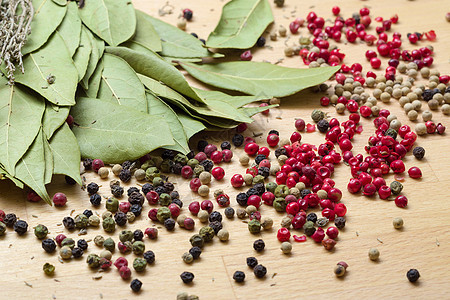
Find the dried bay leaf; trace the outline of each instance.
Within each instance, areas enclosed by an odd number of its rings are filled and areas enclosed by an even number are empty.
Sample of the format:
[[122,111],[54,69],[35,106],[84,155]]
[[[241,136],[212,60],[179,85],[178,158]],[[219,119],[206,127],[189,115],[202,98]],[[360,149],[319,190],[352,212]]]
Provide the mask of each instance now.
[[89,31],[91,30],[87,30],[88,37],[90,40],[92,48],[92,50],[86,72],[81,82],[80,81],[81,86],[85,89],[88,89],[89,85],[89,80],[93,74],[97,67],[98,63],[102,56],[104,51],[104,41],[97,38]]
[[95,34],[106,42],[111,46],[116,46],[130,39],[134,35],[136,27],[136,15],[131,1],[125,0],[90,0],[85,2],[84,8],[79,9],[79,14],[84,24]]
[[[81,31],[81,20],[78,15],[78,11],[77,4],[73,1],[68,3],[66,15],[57,29],[57,30],[63,39],[69,51],[71,57],[74,55],[80,43]],[[66,0],[62,0],[66,3]]]
[[244,113],[248,116],[251,117],[255,115],[268,109],[274,108],[280,106],[277,104],[273,104],[275,105],[271,105],[263,107],[256,106],[248,107],[244,107],[238,108],[238,110],[243,112]]
[[45,135],[47,139],[50,139],[54,133],[66,120],[69,114],[70,107],[66,106],[58,106],[53,104],[49,102],[46,102],[45,110],[42,121],[43,130]]
[[126,160],[134,160],[158,148],[174,144],[169,127],[163,118],[146,114],[125,106],[112,103],[99,99],[79,98],[76,105],[72,108],[71,113],[78,126],[74,126],[72,130],[76,137],[80,148],[81,156],[88,158],[100,158],[106,163],[120,163]]
[[206,129],[206,125],[205,127],[202,122],[199,121],[194,119],[188,115],[182,112],[178,109],[179,110],[175,110],[179,120],[181,123],[184,129],[186,135],[189,140],[193,135],[194,135],[199,132]]
[[[31,88],[40,94],[49,101],[57,105],[75,105],[75,92],[77,87],[78,77],[78,73],[62,37],[57,31],[54,34],[44,46],[37,51],[26,56],[23,61],[24,67],[27,71],[24,73],[15,74],[15,81]],[[54,75],[54,83],[50,84],[47,78]]]
[[80,45],[79,46],[74,56],[73,55],[73,60],[78,72],[78,82],[82,80],[86,73],[88,66],[92,50],[92,45],[91,40],[88,36],[88,32],[89,30],[84,27],[83,26],[81,33]]
[[53,157],[52,152],[49,145],[48,139],[43,132],[42,137],[43,135],[43,140],[44,160],[45,164],[44,173],[44,183],[45,185],[50,183],[52,178],[53,172]]
[[270,99],[272,97],[266,95],[250,96],[233,96],[219,91],[205,90],[194,88],[197,92],[199,94],[206,100],[214,99],[218,99],[231,105],[236,108],[238,108],[253,102]]
[[212,48],[224,48],[247,49],[255,45],[256,41],[262,34],[269,24],[274,20],[268,0],[234,0],[225,4],[222,10],[222,14],[219,22],[215,29],[209,36],[205,46]]
[[217,64],[205,65],[198,65],[180,62],[180,65],[195,78],[203,82],[219,88],[237,91],[252,95],[258,95],[274,97],[285,97],[296,93],[306,88],[320,84],[329,79],[333,74],[339,70],[340,66],[304,69],[290,68],[259,62],[226,62]]
[[161,41],[159,36],[150,20],[149,21],[149,16],[145,13],[139,10],[135,10],[136,14],[136,31],[133,37],[133,41],[137,42],[150,49],[156,52],[160,52],[162,49]]
[[186,155],[190,150],[188,144],[188,140],[182,124],[173,110],[163,101],[156,96],[150,93],[147,93],[148,109],[150,116],[159,116],[165,120],[169,126],[175,143],[175,145],[165,146],[164,148],[180,152]]
[[19,180],[16,178],[12,176],[0,165],[0,179],[2,180],[6,178],[11,180],[18,188],[22,189],[24,188],[24,184]]
[[167,85],[180,93],[189,97],[196,101],[203,103],[202,99],[190,86],[181,72],[154,52],[149,50],[145,53],[133,50],[123,47],[106,47],[106,52],[113,54],[122,58],[138,73],[149,77],[155,80],[163,82]]
[[101,77],[100,85],[97,98],[121,105],[127,106],[146,113],[148,112],[147,107],[147,99],[144,87],[134,70],[130,67],[126,61],[119,57],[111,54],[106,53],[103,57],[104,68]]
[[15,176],[15,166],[21,157],[25,154],[27,150],[33,142],[40,129],[42,117],[45,109],[45,103],[42,98],[32,92],[19,84],[9,86],[6,79],[0,76],[0,162],[10,175]]
[[64,123],[55,133],[49,143],[50,148],[53,156],[53,173],[66,175],[70,177],[75,180],[78,184],[82,185],[80,174],[80,152],[78,144],[74,134],[69,128],[68,124]]
[[[68,4],[68,2],[67,4],[68,0],[51,0],[54,2],[59,5],[64,6]],[[69,4],[70,6],[70,1]]]
[[212,57],[217,58],[225,56],[223,54],[209,52],[200,40],[180,29],[172,25],[158,19],[145,14],[145,18],[152,23],[162,42],[162,50],[160,54],[163,56],[182,58],[193,58]]
[[97,96],[99,89],[101,81],[103,71],[104,67],[103,60],[104,59],[100,60],[89,81],[89,88],[85,89],[86,95],[90,98],[97,98]]
[[27,41],[21,50],[23,55],[27,54],[36,50],[46,43],[49,38],[54,32],[61,23],[65,15],[67,10],[67,6],[61,6],[57,4],[50,0],[32,0],[32,4],[34,9],[34,16],[30,26],[32,33],[27,37]]

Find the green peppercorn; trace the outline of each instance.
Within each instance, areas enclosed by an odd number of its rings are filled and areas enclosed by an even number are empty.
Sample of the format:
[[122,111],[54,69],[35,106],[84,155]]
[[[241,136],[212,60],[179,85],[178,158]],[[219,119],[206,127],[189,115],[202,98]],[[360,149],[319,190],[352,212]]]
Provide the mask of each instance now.
[[159,197],[159,202],[158,200],[159,205],[163,206],[167,206],[172,203],[172,199],[169,194],[165,193],[162,193]]
[[187,165],[191,167],[193,170],[198,164],[199,166],[199,161],[196,159],[190,159],[189,161],[188,159]]
[[91,215],[88,219],[89,225],[94,227],[98,227],[100,224],[100,219],[99,217],[95,215]]
[[145,259],[141,258],[135,258],[133,262],[133,267],[137,272],[141,272],[145,271],[147,265],[147,261]]
[[273,226],[273,220],[271,218],[267,217],[263,217],[260,222],[261,222],[261,225],[262,229],[267,230],[271,229]]
[[198,234],[194,234],[190,239],[190,242],[193,247],[197,246],[198,247],[203,248],[204,244],[204,240],[202,236]]
[[132,231],[128,230],[124,230],[120,232],[119,236],[119,240],[123,243],[127,241],[132,241],[134,237],[134,235]]
[[266,190],[270,192],[274,193],[274,192],[278,185],[274,182],[268,182],[266,185]]
[[400,229],[402,228],[404,223],[402,218],[400,217],[396,217],[398,218],[394,218],[393,223],[394,228],[396,229]]
[[0,236],[3,236],[5,234],[6,230],[6,225],[2,222],[0,220]]
[[274,195],[277,197],[285,198],[289,193],[289,188],[285,185],[279,185],[275,188],[274,193]]
[[195,177],[199,177],[201,173],[203,173],[205,170],[204,166],[200,165],[198,165],[194,167],[193,172]]
[[132,250],[134,254],[139,255],[143,254],[145,250],[145,246],[144,242],[140,241],[135,241],[132,245]]
[[45,263],[43,266],[43,270],[45,274],[49,276],[53,275],[55,270],[55,266],[49,263]]
[[[163,173],[170,173],[171,166],[173,163],[174,162],[169,159],[164,159],[161,164],[159,168]],[[154,186],[159,186],[154,184],[156,183],[153,183]]]
[[398,181],[394,181],[390,184],[390,188],[393,195],[396,195],[400,194],[403,189],[403,185],[399,182]]
[[316,230],[314,226],[314,223],[312,221],[308,221],[304,224],[303,228],[306,235],[309,236],[313,235]]
[[251,215],[257,211],[257,208],[253,205],[248,205],[245,209],[246,213],[250,216]]
[[107,217],[109,218],[104,219],[102,224],[103,228],[106,232],[114,232],[115,230],[115,220],[111,217]]
[[212,241],[213,237],[214,237],[215,233],[213,228],[209,226],[205,226],[200,229],[199,234],[203,239],[206,242]]
[[319,110],[316,109],[311,113],[311,117],[313,121],[317,123],[318,122],[326,117],[326,114],[323,112]]
[[254,185],[258,183],[263,183],[264,185],[264,180],[265,180],[264,176],[260,175],[256,175],[253,179],[252,184]]
[[143,181],[144,180],[146,175],[145,170],[141,169],[137,169],[134,173],[134,177],[139,181]]
[[71,249],[73,249],[75,246],[75,241],[71,238],[66,238],[61,242],[61,246],[67,246]]
[[106,209],[112,213],[118,212],[119,202],[116,198],[112,197],[110,198],[108,198],[106,202]]
[[[159,177],[155,177],[152,182],[153,186],[156,187],[161,186],[165,183],[164,182],[163,178]],[[168,173],[167,171],[166,173]]]
[[148,168],[152,167],[155,167],[155,162],[151,159],[150,159],[146,161],[141,165],[141,169],[145,170],[145,172]]
[[189,295],[185,292],[181,292],[177,294],[177,298],[175,299],[180,300],[187,300],[188,296]]
[[259,233],[261,230],[261,224],[257,219],[253,219],[248,222],[248,230],[253,234]]
[[67,246],[63,246],[63,248],[62,246],[59,253],[62,259],[70,259],[72,256],[72,250],[71,248]]
[[277,212],[285,212],[287,204],[284,198],[279,197],[275,199],[273,203],[273,206]]
[[85,214],[78,214],[74,219],[75,223],[75,227],[79,229],[87,228],[89,221]]
[[169,209],[170,208],[164,207],[159,207],[157,211],[157,218],[159,222],[164,223],[165,220],[171,218],[171,213]]
[[102,220],[103,220],[109,217],[113,217],[113,215],[110,211],[106,211],[102,213]]
[[103,247],[104,243],[105,240],[103,236],[99,235],[97,235],[94,239],[94,243],[99,247]]
[[115,243],[113,239],[111,238],[106,238],[108,239],[104,240],[103,247],[107,250],[111,252],[114,252],[115,248]]
[[146,173],[145,178],[147,181],[153,182],[154,178],[159,177],[161,175],[159,171],[156,167],[150,167],[146,169]]
[[188,159],[187,156],[180,153],[178,154],[174,157],[174,161],[175,163],[179,163],[183,165],[186,165],[188,163]]
[[188,253],[190,252],[185,252],[182,256],[183,261],[188,264],[192,263],[194,259],[192,255],[193,254]]
[[129,223],[133,223],[135,220],[136,216],[133,212],[129,211],[128,213],[127,211],[126,218],[127,216],[127,220]]
[[89,254],[87,257],[86,262],[90,268],[98,268],[100,265],[100,257],[96,254]]
[[35,227],[34,232],[35,236],[39,239],[43,239],[47,236],[48,232],[48,228],[44,225],[40,224]]

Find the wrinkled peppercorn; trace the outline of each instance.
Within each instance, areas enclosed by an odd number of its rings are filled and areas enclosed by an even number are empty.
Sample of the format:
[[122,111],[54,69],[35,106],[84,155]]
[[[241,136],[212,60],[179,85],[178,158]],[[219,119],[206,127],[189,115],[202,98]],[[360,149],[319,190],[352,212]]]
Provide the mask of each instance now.
[[254,269],[254,273],[257,278],[262,278],[266,275],[267,271],[266,267],[265,267],[262,265],[256,265]]
[[70,217],[64,217],[63,222],[64,227],[69,230],[71,230],[75,228],[75,222],[73,218],[69,216]]
[[287,157],[287,152],[285,148],[281,147],[282,148],[279,148],[275,150],[275,154],[276,158],[277,158],[282,155],[286,155]]
[[14,213],[10,213],[5,215],[3,222],[7,227],[12,228],[17,221],[17,218],[15,214]]
[[314,223],[311,221],[307,221],[304,225],[303,227],[304,231],[307,236],[311,236],[315,233],[316,229],[315,230]]
[[245,207],[247,206],[248,197],[249,197],[246,193],[242,192],[240,193],[236,196],[236,200],[239,205]]
[[267,167],[262,167],[258,169],[258,175],[260,175],[264,177],[264,178],[268,178],[270,174],[270,169]]
[[78,248],[79,248],[84,251],[88,248],[88,244],[86,240],[82,239],[81,239],[77,241],[77,244]]
[[200,256],[202,252],[201,248],[196,246],[192,247],[189,251],[189,252],[193,257],[194,259],[198,259]]
[[244,136],[240,134],[235,134],[232,138],[232,142],[235,147],[239,147],[243,144],[244,140]]
[[85,214],[78,214],[74,219],[75,223],[75,227],[79,229],[87,228],[88,224],[89,226],[89,221]]
[[[127,189],[127,196],[129,196],[133,193],[135,192],[140,193],[140,190],[136,187],[131,187]],[[144,185],[142,188],[144,188],[145,184]]]
[[134,254],[139,255],[143,254],[145,250],[145,246],[144,242],[140,241],[135,241],[132,245],[132,250]]
[[83,250],[78,247],[75,247],[72,251],[72,255],[74,258],[78,258],[82,257],[84,253]]
[[214,238],[215,232],[215,231],[212,227],[208,226],[205,226],[201,228],[199,232],[200,236],[202,237],[205,242],[209,242],[210,241]]
[[99,194],[94,194],[90,196],[90,201],[93,206],[99,206],[101,203],[102,198],[101,197]]
[[329,127],[329,122],[327,120],[323,119],[321,120],[317,123],[317,127],[320,132],[325,133],[328,131]]
[[112,188],[111,186],[111,193],[114,197],[119,198],[121,198],[124,192],[124,188],[120,186],[116,185],[115,184]]
[[115,221],[118,226],[125,226],[125,225],[127,222],[127,218],[126,214],[120,211],[115,213],[114,218]]
[[209,143],[205,140],[199,140],[197,144],[197,149],[199,152],[203,152],[205,148]]
[[169,218],[164,221],[164,225],[166,229],[171,231],[174,230],[176,222],[174,219],[170,218]]
[[133,233],[133,237],[135,241],[142,241],[144,236],[144,234],[140,229],[136,229]]
[[259,193],[259,191],[253,187],[249,189],[246,193],[248,197],[249,197],[253,195],[258,195]]
[[13,227],[16,232],[20,235],[22,235],[26,233],[28,229],[28,225],[26,221],[21,220],[17,220],[19,221],[16,221]]
[[209,216],[209,221],[212,222],[216,222],[214,221],[221,222],[222,222],[222,217],[221,213],[217,211],[213,211]]
[[87,185],[87,192],[91,195],[96,194],[98,192],[99,188],[98,184],[94,182],[92,182]]
[[393,138],[394,140],[396,139],[398,134],[397,131],[391,128],[390,127],[387,131],[386,129],[385,136],[389,136]]
[[189,240],[192,246],[194,247],[196,246],[202,248],[204,245],[204,241],[203,237],[198,234],[194,234]]
[[259,252],[263,251],[265,247],[265,242],[261,239],[257,239],[259,240],[254,241],[253,246],[254,250],[257,250],[255,251]]
[[247,265],[251,268],[253,269],[254,268],[258,265],[258,260],[254,257],[248,257],[246,260]]
[[85,170],[91,170],[92,168],[92,164],[93,160],[88,158],[87,158],[83,160],[83,166]]
[[135,291],[136,293],[140,291],[142,287],[142,282],[138,279],[133,279],[130,284],[130,287],[134,293]]
[[211,172],[212,167],[213,169],[214,163],[210,160],[205,160],[201,162],[200,163],[199,165],[203,166],[205,171],[210,172]]
[[93,215],[93,212],[90,210],[86,209],[85,211],[84,209],[83,215],[84,215],[88,218]]
[[155,188],[155,192],[159,193],[158,194],[158,195],[167,194],[168,191],[167,190],[164,186],[158,186]]
[[225,141],[223,142],[222,142],[220,147],[221,147],[222,150],[229,149],[227,150],[231,150],[231,146],[230,142],[226,141]]
[[215,234],[217,235],[217,234],[223,227],[222,223],[218,221],[212,221],[214,222],[210,222],[209,226],[213,229]]
[[419,279],[420,275],[418,270],[416,269],[410,269],[407,273],[407,277],[410,282],[415,282]]
[[258,166],[260,163],[260,162],[267,158],[266,156],[262,154],[258,154],[255,158],[255,162]]
[[227,207],[224,212],[225,216],[229,219],[233,218],[235,213],[235,210],[231,207]]
[[396,195],[400,194],[403,189],[403,185],[399,182],[398,181],[394,181],[390,184],[390,188],[393,195]]
[[311,190],[307,189],[304,189],[300,192],[301,198],[304,198],[306,195],[311,194]]
[[185,284],[188,284],[192,282],[194,278],[194,274],[190,272],[183,272],[180,276],[180,277]]
[[239,283],[244,281],[245,279],[245,273],[241,271],[237,271],[233,274],[233,278],[236,282],[240,282]]
[[179,199],[174,199],[173,198],[172,203],[178,205],[181,209],[183,206],[183,202]]
[[130,213],[131,212],[137,217],[141,215],[142,211],[142,206],[138,204],[133,204],[130,209]]
[[307,221],[312,221],[310,222],[316,223],[318,218],[316,214],[314,213],[309,213],[306,218]]
[[413,150],[413,155],[419,160],[423,159],[423,158],[425,154],[425,150],[424,148],[419,146],[420,147],[415,147]]
[[141,205],[141,207],[144,203],[145,199],[143,195],[141,193],[137,192],[134,192],[130,194],[128,198],[128,202],[133,205],[136,204]]
[[432,99],[434,95],[433,90],[429,89],[425,89],[422,94],[422,96],[423,100],[428,101]]
[[335,225],[338,229],[342,229],[344,228],[346,223],[346,219],[343,217],[337,217],[334,221]]
[[146,251],[143,255],[143,257],[147,262],[149,264],[153,264],[155,261],[155,255],[153,251],[149,250],[150,251]]
[[154,189],[153,185],[149,183],[145,183],[142,187],[142,193],[145,195],[149,192],[153,190],[154,190]]
[[50,239],[46,239],[42,241],[42,247],[47,253],[51,253],[55,251],[56,247],[56,244],[54,240]]
[[122,169],[122,170],[119,175],[119,179],[123,182],[126,183],[130,181],[131,179],[131,171],[128,169]]

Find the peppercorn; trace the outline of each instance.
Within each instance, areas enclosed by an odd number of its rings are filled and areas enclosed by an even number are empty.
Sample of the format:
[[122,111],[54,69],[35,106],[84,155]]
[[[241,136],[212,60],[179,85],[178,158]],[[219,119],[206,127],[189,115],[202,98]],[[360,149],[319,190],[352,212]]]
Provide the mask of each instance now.
[[318,130],[323,133],[326,133],[329,129],[330,125],[329,127],[329,122],[327,120],[323,119],[319,121],[318,120],[317,126]]
[[165,220],[171,218],[171,213],[169,209],[170,208],[164,207],[159,207],[157,211],[157,218],[159,222],[164,223]]
[[124,226],[127,222],[127,218],[126,214],[120,211],[119,211],[115,213],[114,218],[115,221],[118,226]]
[[209,217],[209,213],[205,210],[201,210],[197,215],[198,219],[199,217],[200,222],[205,223],[207,222]]
[[247,214],[245,210],[246,209],[239,208],[236,210],[236,214],[239,219],[242,219],[246,218]]
[[111,238],[106,238],[108,239],[104,240],[103,247],[107,250],[111,252],[114,252],[115,248],[115,243],[113,239]]
[[17,220],[17,218],[15,214],[14,213],[10,213],[5,215],[3,222],[7,227],[12,228],[16,222]]
[[245,193],[242,192],[240,193],[236,196],[236,200],[239,205],[244,207],[247,206],[248,197],[250,197]]
[[212,241],[213,238],[215,234],[215,232],[213,228],[209,226],[205,226],[200,229],[199,234],[203,239],[206,242]]
[[202,252],[201,248],[196,246],[192,247],[189,251],[189,253],[193,256],[194,260],[199,258]]
[[119,198],[121,198],[124,192],[124,191],[123,187],[115,185],[111,189],[111,193],[114,197]]
[[82,257],[84,253],[83,250],[77,247],[75,247],[74,249],[73,247],[72,253],[73,257],[77,259],[78,258]]
[[146,269],[147,263],[147,261],[145,259],[141,258],[135,258],[133,262],[133,268],[138,272],[142,272]]
[[212,222],[216,221],[221,222],[222,222],[222,217],[221,213],[217,211],[213,211],[209,216],[209,221]]
[[[385,135],[388,136],[392,137],[395,140],[396,139],[398,134],[396,130],[392,128],[388,128],[390,129],[386,130]],[[392,122],[391,123],[392,125]]]
[[420,147],[415,147],[413,150],[413,155],[419,160],[423,159],[423,158],[425,154],[425,150],[424,148],[419,146]]
[[209,227],[210,227],[215,231],[213,232],[217,235],[218,233],[223,227],[222,223],[217,221],[216,221],[209,223]]
[[277,212],[285,212],[287,204],[285,199],[281,197],[278,197],[274,200],[273,205],[273,206]]
[[69,216],[70,217],[64,217],[63,222],[62,222],[65,228],[68,228],[66,229],[71,230],[75,228],[75,222],[73,218]]
[[259,233],[261,230],[261,224],[257,219],[253,219],[248,222],[248,231],[249,229],[250,233],[255,234]]
[[84,251],[87,250],[88,246],[88,244],[86,240],[82,239],[81,239],[77,241],[77,244],[78,248],[79,248]]
[[79,214],[74,218],[75,226],[76,228],[80,229],[87,228],[89,221],[87,216],[83,214]]
[[260,220],[261,226],[264,230],[268,230],[272,228],[273,226],[273,220],[271,218],[267,217],[264,217]]
[[126,230],[122,230],[119,235],[119,240],[123,243],[127,241],[132,241],[134,236],[132,231]]
[[46,239],[42,241],[42,247],[47,253],[51,253],[55,251],[56,247],[56,244],[54,240],[50,239]]
[[192,246],[194,247],[196,246],[202,248],[204,244],[204,240],[202,236],[198,234],[193,234],[195,235],[191,236],[190,240],[189,240]]
[[285,254],[290,254],[292,250],[292,244],[289,242],[283,242],[280,247],[281,251]]
[[99,187],[97,183],[93,182],[92,182],[88,184],[86,188],[89,195],[92,195],[97,193],[99,189]]
[[160,193],[159,196],[158,204],[162,206],[169,206],[169,205],[172,201],[172,200],[169,194],[165,193]]
[[371,248],[368,253],[369,257],[372,261],[376,261],[379,258],[380,254],[379,250],[375,248]]
[[101,196],[97,194],[92,194],[90,197],[90,201],[93,206],[99,206],[101,204],[101,200],[102,200]]
[[337,277],[341,277],[345,274],[346,270],[346,269],[343,265],[339,264],[337,264],[334,270],[334,274],[335,273]]
[[234,217],[235,211],[232,207],[227,207],[224,212],[225,216],[229,219],[232,219]]
[[145,250],[145,246],[144,242],[140,241],[135,241],[132,245],[132,250],[134,254],[139,255],[143,254]]
[[48,232],[48,228],[45,226],[41,224],[40,224],[35,227],[34,232],[35,236],[39,239],[43,239],[47,236]]
[[419,279],[420,275],[418,270],[416,269],[410,269],[407,273],[407,277],[409,281],[413,283],[417,281]]
[[103,247],[104,243],[105,240],[103,236],[99,235],[97,235],[94,239],[94,243],[99,247]]
[[329,223],[329,219],[325,217],[320,217],[322,218],[318,218],[316,222],[316,225],[319,227],[324,227]]
[[130,207],[130,211],[129,212],[134,214],[135,217],[137,217],[141,215],[142,211],[142,206],[138,204],[134,204]]
[[55,270],[55,266],[49,263],[45,263],[43,266],[43,270],[45,274],[49,276],[53,275]]
[[175,226],[176,223],[174,219],[170,218],[169,218],[164,221],[164,226],[165,226],[167,230],[171,231],[174,230]]
[[188,253],[190,252],[185,252],[182,256],[183,261],[188,264],[192,263],[194,259],[192,254]]
[[194,274],[190,272],[183,272],[180,276],[181,280],[182,278],[183,283],[188,284],[192,282],[194,278]]
[[89,217],[88,221],[90,226],[97,227],[100,225],[100,218],[98,216],[94,215],[93,215]]
[[106,202],[106,208],[109,212],[114,213],[118,211],[119,203],[119,202],[116,198],[112,197],[110,198],[108,198]]
[[62,259],[70,259],[72,255],[72,250],[71,248],[67,246],[63,246],[60,250],[60,252],[59,253]]
[[266,267],[265,267],[262,265],[259,264],[254,267],[254,273],[257,278],[262,278],[266,275],[267,271]]
[[235,271],[234,275],[233,273],[233,278],[236,282],[240,283],[244,281],[245,279],[245,273],[241,271]]
[[142,282],[138,279],[133,279],[130,284],[130,289],[131,287],[132,291],[137,293],[141,290],[142,286]]
[[146,251],[143,255],[143,257],[147,262],[147,264],[153,264],[155,261],[155,255],[153,251],[149,250],[150,251]]
[[103,250],[100,254],[100,257],[103,258],[110,260],[111,260],[112,256],[112,253],[111,252],[107,250]]
[[261,239],[257,239],[259,240],[254,241],[253,246],[254,250],[257,250],[255,251],[259,252],[263,251],[265,247],[265,242]]
[[390,185],[391,192],[393,195],[397,195],[400,194],[403,188],[403,186],[400,182],[396,181],[393,181]]
[[90,268],[98,268],[100,265],[100,257],[96,254],[89,254],[86,260],[86,262]]
[[339,229],[343,229],[345,227],[346,219],[343,217],[337,217],[334,221],[335,226]]
[[311,236],[315,233],[316,229],[315,230],[314,223],[312,221],[308,221],[304,224],[303,229],[304,231],[307,236]]
[[126,183],[130,181],[131,179],[131,171],[128,169],[125,168],[119,173],[119,177],[122,182]]
[[71,238],[66,238],[61,242],[61,246],[67,246],[71,248],[72,250],[75,246],[75,241]]
[[205,160],[199,163],[200,166],[203,166],[204,170],[208,172],[210,172],[214,165],[214,163],[210,160]]
[[316,109],[311,113],[311,117],[313,121],[317,123],[318,122],[326,117],[326,114],[323,112],[319,110]]
[[28,225],[26,221],[20,220],[19,220],[15,222],[13,227],[14,229],[20,236],[26,233],[28,229]]
[[258,190],[254,188],[250,188],[246,193],[248,197],[249,197],[253,195],[258,195]]
[[235,134],[232,138],[232,142],[235,147],[239,147],[243,144],[244,140],[244,136],[240,134]]
[[393,225],[395,229],[400,229],[402,228],[404,223],[402,218],[398,217],[396,218],[394,218],[393,223]]
[[0,220],[0,236],[3,236],[5,234],[6,230],[6,225],[2,222]]

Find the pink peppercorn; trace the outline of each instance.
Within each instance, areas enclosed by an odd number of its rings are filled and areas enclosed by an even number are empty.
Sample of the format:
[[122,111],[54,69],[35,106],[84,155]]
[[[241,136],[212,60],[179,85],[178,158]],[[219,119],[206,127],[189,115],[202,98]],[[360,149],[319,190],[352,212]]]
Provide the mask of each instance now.
[[330,98],[326,97],[322,97],[320,100],[320,104],[323,106],[328,106],[330,103]]
[[155,221],[159,220],[157,218],[157,211],[159,211],[155,208],[151,209],[150,210],[148,213],[148,217],[153,221]]
[[295,126],[298,131],[303,131],[305,128],[305,121],[302,119],[297,119],[295,122]]
[[[261,112],[263,115],[268,115],[270,111],[269,109],[265,110]],[[265,107],[270,105],[267,103],[262,103],[258,106],[261,107]]]
[[260,147],[258,151],[258,154],[261,154],[266,156],[267,158],[270,154],[270,149],[266,147]]
[[97,171],[102,167],[104,167],[104,164],[102,160],[100,159],[94,159],[92,163],[92,168],[95,172],[99,172]]
[[412,178],[417,179],[422,177],[422,173],[420,169],[417,167],[411,167],[408,171],[409,176]]
[[182,177],[186,179],[192,178],[193,174],[193,171],[191,167],[192,166],[186,165],[182,167],[181,172]]
[[190,181],[190,188],[193,192],[197,192],[200,186],[201,186],[201,182],[199,178],[195,178]]
[[298,132],[293,132],[290,138],[291,143],[300,142],[302,138],[301,134]]
[[270,147],[276,147],[279,141],[279,136],[276,134],[269,134],[267,138],[267,142]]
[[284,228],[280,228],[277,233],[277,238],[280,242],[284,242],[289,241],[291,233],[290,232],[288,229],[283,227]]
[[314,233],[311,237],[316,243],[320,243],[324,238],[325,237],[325,233],[323,229],[320,226]]
[[37,202],[41,200],[42,198],[33,191],[29,191],[27,194],[27,200],[31,202]]
[[130,268],[126,266],[122,266],[119,270],[119,275],[120,273],[121,278],[125,280],[130,278],[131,276],[131,272]]
[[244,183],[244,179],[242,175],[240,174],[236,174],[234,175],[233,175],[230,181],[232,186],[236,188],[237,188],[241,187]]
[[300,27],[300,24],[297,22],[294,21],[290,23],[289,28],[292,34],[296,34],[298,31]]
[[294,240],[297,242],[305,242],[306,240],[306,236],[304,235],[301,236],[293,235]]
[[426,129],[428,134],[432,134],[436,132],[436,128],[437,128],[436,124],[432,121],[428,121],[425,123]]
[[212,169],[211,173],[213,177],[217,180],[221,180],[225,176],[225,172],[223,168],[219,167],[216,167]]
[[304,225],[306,222],[306,217],[302,215],[298,214],[292,219],[292,227],[295,229],[301,229]]
[[275,195],[271,192],[266,192],[262,194],[262,198],[261,196],[263,202],[267,205],[272,206],[275,199]]
[[248,50],[244,52],[243,52],[240,57],[241,60],[244,61],[251,61],[253,57],[251,52],[252,51]]
[[177,204],[173,203],[171,203],[168,207],[171,213],[172,218],[177,218],[180,214],[181,209],[180,208]]
[[62,241],[67,237],[63,234],[58,234],[55,238],[55,242],[59,245],[57,246],[61,246]]
[[397,207],[404,208],[406,207],[408,203],[408,200],[405,196],[401,195],[400,195],[395,198],[395,203]]
[[339,217],[341,217],[345,216],[347,212],[347,208],[346,208],[345,204],[341,203],[337,203],[334,207],[335,214]]
[[378,192],[380,199],[387,199],[390,195],[391,197],[391,191],[390,187],[389,187],[385,185],[379,188]]
[[223,156],[222,152],[220,151],[213,151],[215,152],[211,153],[211,157],[210,157],[213,162],[215,163],[213,164],[217,164],[221,162],[222,162]]
[[207,159],[207,155],[203,152],[200,152],[196,154],[194,158],[198,160],[200,162],[201,162]]
[[197,215],[200,210],[200,205],[198,201],[194,201],[189,204],[188,208],[191,213],[191,214],[196,215]]
[[147,235],[149,239],[153,239],[152,240],[157,238],[158,234],[158,232],[157,228],[146,228],[145,231],[145,235]]
[[444,134],[446,127],[440,123],[438,123],[436,127],[436,132],[441,135]]
[[53,199],[52,199],[55,206],[60,207],[65,206],[67,202],[67,198],[65,194],[63,193],[56,193],[53,197]]
[[124,201],[119,203],[119,210],[124,213],[126,213],[130,210],[131,206],[130,202],[126,201]]
[[334,15],[336,16],[339,15],[340,11],[340,7],[336,6],[335,5],[332,9],[333,16]]
[[120,257],[115,260],[114,265],[117,269],[119,269],[124,266],[128,266],[128,262],[126,258],[122,257]]
[[224,149],[223,151],[222,149],[223,161],[226,162],[230,162],[233,156],[233,152],[232,151],[228,149]]
[[217,146],[216,146],[212,144],[208,144],[204,149],[204,153],[208,156],[206,157],[210,157],[213,152],[216,151],[217,151]]
[[0,222],[3,222],[6,215],[6,213],[2,210],[0,210]]
[[339,234],[339,231],[337,227],[331,226],[327,229],[326,233],[327,235],[330,239],[336,239]]
[[259,147],[256,143],[252,142],[247,144],[244,149],[246,153],[250,156],[253,156],[258,152],[259,148]]
[[373,183],[369,183],[364,186],[363,193],[366,196],[373,196],[376,192],[377,191],[376,187]]
[[262,160],[259,164],[259,168],[263,167],[267,167],[270,168],[271,164],[269,160],[267,159]]
[[298,203],[296,202],[291,202],[287,204],[286,208],[286,212],[291,215],[295,215],[300,211],[300,207]]
[[401,173],[405,171],[405,166],[403,162],[404,161],[398,160],[394,160],[390,165],[390,166],[394,173]]
[[148,202],[150,205],[154,205],[158,203],[159,199],[159,194],[155,191],[150,191],[146,194],[146,198]]
[[208,200],[204,200],[204,202],[203,200],[200,206],[202,210],[206,210],[209,214],[210,213],[213,211],[214,207],[214,205],[212,201]]
[[194,229],[195,225],[195,221],[191,218],[186,218],[185,220],[184,218],[183,224],[185,229],[190,230]]
[[256,207],[257,208],[259,208],[261,203],[261,198],[257,195],[252,195],[248,198],[247,203],[248,205],[252,205]]
[[326,208],[322,210],[322,216],[327,218],[331,221],[333,221],[335,218],[335,214],[334,210],[333,210],[329,208]]

